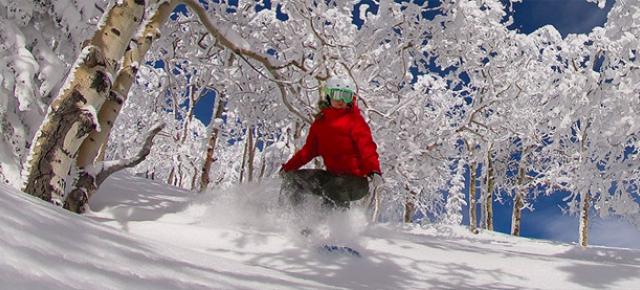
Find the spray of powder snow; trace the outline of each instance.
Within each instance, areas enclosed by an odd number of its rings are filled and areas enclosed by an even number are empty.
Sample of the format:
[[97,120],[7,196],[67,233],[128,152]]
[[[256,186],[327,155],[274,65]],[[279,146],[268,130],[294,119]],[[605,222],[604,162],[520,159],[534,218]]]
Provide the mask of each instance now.
[[[322,200],[318,197],[309,195],[300,205],[292,206],[285,197],[280,196],[280,179],[265,179],[260,182],[246,184],[229,189],[208,192],[195,199],[187,210],[191,216],[205,225],[221,227],[239,228],[244,230],[267,231],[280,233],[289,237],[292,242],[301,244],[318,243],[348,243],[352,245],[358,242],[358,236],[366,229],[368,222],[365,211],[361,208],[353,206],[350,210],[329,210],[322,206]],[[311,230],[311,235],[307,236],[300,234],[304,229]]]

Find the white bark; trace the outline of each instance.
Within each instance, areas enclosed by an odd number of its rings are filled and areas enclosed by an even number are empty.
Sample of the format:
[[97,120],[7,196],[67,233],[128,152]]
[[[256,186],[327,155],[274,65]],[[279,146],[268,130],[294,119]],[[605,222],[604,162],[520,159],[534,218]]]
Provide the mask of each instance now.
[[207,148],[201,172],[199,187],[199,192],[204,192],[207,188],[210,182],[210,178],[209,176],[212,165],[214,161],[214,154],[217,142],[218,137],[220,133],[220,129],[216,123],[215,124],[216,120],[221,120],[224,107],[224,102],[223,102],[225,98],[224,93],[219,92],[216,97],[216,108],[212,118],[210,126],[212,127],[209,133],[207,144]]
[[579,230],[579,243],[581,247],[587,247],[588,243],[588,238],[589,216],[590,202],[591,196],[590,192],[586,192],[581,195],[580,215]]
[[177,1],[168,1],[163,3],[156,9],[154,14],[147,20],[142,33],[138,35],[130,42],[124,55],[121,59],[122,66],[118,72],[111,90],[109,97],[105,102],[99,111],[98,117],[101,131],[94,130],[90,134],[84,141],[80,149],[77,164],[80,168],[84,167],[94,162],[93,160],[102,161],[108,140],[115,121],[128,97],[129,91],[133,83],[140,64],[144,62],[145,57],[153,42],[160,37],[159,31],[162,27],[175,7]]
[[[83,142],[79,149],[76,164],[81,171],[95,163],[103,160],[107,142],[116,119],[120,112],[135,78],[138,69],[138,65],[144,61],[144,57],[155,39],[159,37],[159,29],[166,20],[175,6],[175,0],[161,4],[146,22],[141,34],[131,40],[121,61],[122,65],[109,94],[109,97],[102,106],[98,115],[99,126],[100,130],[93,130]],[[87,174],[83,174],[75,179],[71,192],[81,191],[85,194],[71,194],[65,203],[66,209],[68,203],[73,204],[71,211],[78,212],[98,188],[92,184],[93,176]],[[69,202],[69,198],[80,198]]]
[[519,236],[521,231],[521,222],[522,210],[524,206],[524,195],[523,191],[526,190],[524,185],[525,179],[525,169],[522,165],[524,161],[521,160],[520,165],[518,172],[518,177],[516,190],[514,198],[514,201],[512,213],[511,230],[511,234],[515,236]]
[[76,158],[79,147],[91,131],[98,129],[97,114],[108,95],[112,83],[111,76],[115,74],[118,63],[143,16],[144,8],[144,1],[137,0],[119,1],[106,12],[97,31],[76,62],[74,68],[68,76],[63,89],[52,103],[45,119],[35,137],[27,164],[24,191],[39,198],[62,205],[65,198],[66,179]]
[[495,185],[495,170],[493,166],[492,153],[490,149],[487,156],[486,171],[487,169],[486,178],[486,192],[484,202],[483,204],[484,208],[484,217],[485,219],[483,223],[485,225],[485,229],[493,231],[494,230],[493,215],[493,193]]
[[469,228],[471,232],[476,233],[478,232],[477,227],[477,219],[476,196],[476,168],[477,166],[475,162],[472,162],[469,167],[470,172],[469,205]]

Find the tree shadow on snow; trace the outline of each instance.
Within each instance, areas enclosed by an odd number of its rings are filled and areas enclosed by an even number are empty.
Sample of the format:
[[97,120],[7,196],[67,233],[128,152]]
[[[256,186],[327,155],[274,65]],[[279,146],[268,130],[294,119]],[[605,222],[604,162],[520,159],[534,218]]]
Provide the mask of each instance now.
[[401,265],[396,263],[385,254],[374,253],[363,249],[358,249],[363,257],[355,257],[342,254],[322,252],[319,247],[311,245],[307,248],[296,248],[284,250],[278,253],[264,254],[249,261],[248,264],[261,265],[274,269],[278,269],[296,278],[312,281],[332,287],[347,289],[415,289],[415,277]]
[[[230,289],[249,288],[251,284],[262,284],[268,289],[316,289],[315,285],[299,280],[293,280],[279,274],[261,269],[253,269],[249,272],[243,270],[241,264],[235,265],[234,270],[226,270],[225,260],[212,257],[213,261],[207,259],[187,260],[176,254],[166,255],[166,249],[158,245],[144,244],[123,234],[118,230],[107,227],[59,208],[55,208],[36,198],[17,196],[3,197],[4,211],[0,218],[0,225],[7,233],[24,233],[17,238],[3,238],[8,243],[2,245],[3,253],[10,257],[20,257],[20,259],[0,261],[0,268],[5,269],[4,277],[12,277],[10,283],[18,289],[35,289],[36,285],[47,285],[51,289],[74,289],[109,288],[109,284],[95,285],[96,281],[111,281],[112,285],[120,285],[128,289]],[[23,211],[26,207],[31,211]]]
[[576,246],[561,254],[555,256],[567,259],[573,263],[557,268],[568,273],[571,281],[575,283],[589,288],[598,289],[607,289],[616,288],[616,282],[623,282],[630,283],[629,280],[636,280],[636,285],[640,285],[640,252],[636,250],[624,249],[601,248],[599,247],[583,248]]
[[[179,212],[187,207],[194,193],[154,181],[147,179],[131,176],[121,173],[110,177],[105,182],[91,199],[89,204],[92,211],[108,210],[113,215],[113,219],[119,223],[123,230],[128,231],[128,221],[151,221],[156,220],[167,214]],[[97,217],[92,217],[97,220],[105,221],[105,218]]]

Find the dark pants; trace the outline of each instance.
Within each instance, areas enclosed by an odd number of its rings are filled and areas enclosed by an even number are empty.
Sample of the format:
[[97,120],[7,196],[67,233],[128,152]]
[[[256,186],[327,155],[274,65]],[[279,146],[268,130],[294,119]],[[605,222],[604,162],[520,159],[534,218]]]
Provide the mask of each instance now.
[[316,169],[302,169],[297,171],[285,172],[282,174],[283,180],[281,188],[281,194],[287,196],[294,206],[302,202],[306,195],[310,194],[322,197],[324,205],[336,208],[349,208],[349,202],[361,199],[368,194],[369,188],[368,182],[366,178],[352,175],[335,175],[324,170]]

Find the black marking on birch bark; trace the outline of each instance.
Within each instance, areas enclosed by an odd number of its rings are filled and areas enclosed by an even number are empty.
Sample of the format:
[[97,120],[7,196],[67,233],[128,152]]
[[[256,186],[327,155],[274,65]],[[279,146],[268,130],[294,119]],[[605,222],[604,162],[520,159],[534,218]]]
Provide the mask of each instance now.
[[95,72],[95,76],[90,87],[100,93],[107,93],[111,86],[110,81],[108,77],[103,71],[99,70]]
[[115,91],[111,90],[109,93],[107,100],[110,101],[116,101],[117,99],[117,93]]
[[[60,151],[65,155],[69,157],[72,157],[73,154],[69,151],[64,148],[65,147],[61,146]],[[61,163],[61,160],[59,160],[59,163]]]
[[[32,146],[38,146],[35,152],[35,156],[27,177],[26,184],[24,191],[30,194],[51,203],[53,196],[62,196],[64,190],[56,187],[58,185],[65,185],[58,183],[54,185],[51,183],[56,174],[53,168],[62,164],[62,160],[58,154],[60,153],[70,156],[75,155],[65,150],[64,145],[65,138],[76,121],[80,113],[79,104],[86,104],[88,100],[75,88],[62,97],[62,102],[53,110],[46,121],[48,126],[43,129],[40,136]],[[59,176],[59,178],[64,178],[64,176]]]
[[144,6],[145,4],[145,0],[135,0],[134,2],[139,5],[140,5]]
[[82,110],[78,117],[79,125],[78,130],[75,137],[77,138],[81,138],[85,136],[89,135],[89,133],[93,131],[97,126],[94,121],[94,119],[93,115],[90,111],[86,110]]
[[113,33],[117,36],[119,37],[121,34],[119,30],[115,28],[112,28],[111,31]]
[[84,104],[88,103],[87,102],[87,100],[77,89],[73,89],[70,99],[71,99],[71,103],[74,103],[81,102]]

